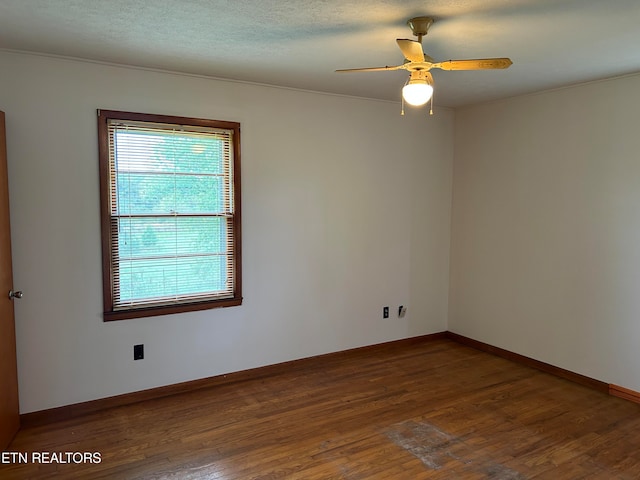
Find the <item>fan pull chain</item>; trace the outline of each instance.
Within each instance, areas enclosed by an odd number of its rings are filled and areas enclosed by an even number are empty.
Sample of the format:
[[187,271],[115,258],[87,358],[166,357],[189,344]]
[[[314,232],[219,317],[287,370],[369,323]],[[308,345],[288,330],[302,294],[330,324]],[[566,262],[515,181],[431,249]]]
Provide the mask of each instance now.
[[430,115],[433,115],[433,93],[430,100]]
[[[404,105],[405,101],[404,98],[404,94],[403,96],[401,92],[401,116],[404,116],[405,114],[404,109]],[[405,86],[409,83],[410,77],[405,81],[404,87]]]

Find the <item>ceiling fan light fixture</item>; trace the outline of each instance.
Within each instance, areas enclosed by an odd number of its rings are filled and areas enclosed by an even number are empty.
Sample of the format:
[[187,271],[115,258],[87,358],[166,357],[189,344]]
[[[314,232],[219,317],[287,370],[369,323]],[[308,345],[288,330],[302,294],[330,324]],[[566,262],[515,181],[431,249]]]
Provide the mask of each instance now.
[[418,37],[418,41],[407,39],[396,39],[396,42],[402,53],[405,61],[401,65],[391,66],[344,69],[336,70],[336,72],[365,72],[407,70],[410,74],[409,80],[402,89],[402,107],[401,114],[404,114],[404,102],[414,106],[423,106],[431,100],[431,114],[433,105],[433,78],[430,72],[433,68],[447,71],[456,70],[482,70],[505,69],[512,65],[511,59],[505,57],[499,58],[491,58],[456,60],[450,60],[442,62],[435,62],[430,56],[425,54],[422,45],[422,40],[435,20],[431,17],[424,16],[412,18],[407,22],[414,35]]
[[402,92],[402,96],[407,103],[413,106],[421,106],[427,103],[433,95],[433,88],[426,79],[411,79],[408,84],[403,87]]

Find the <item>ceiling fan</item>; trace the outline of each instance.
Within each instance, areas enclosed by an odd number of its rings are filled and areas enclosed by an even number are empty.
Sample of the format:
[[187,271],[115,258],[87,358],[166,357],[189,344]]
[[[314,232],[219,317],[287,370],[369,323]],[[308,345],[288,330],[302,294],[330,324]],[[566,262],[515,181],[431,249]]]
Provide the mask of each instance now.
[[427,33],[434,21],[433,17],[422,16],[409,19],[407,23],[414,35],[418,37],[418,41],[407,39],[397,39],[396,41],[405,58],[403,65],[379,67],[346,69],[336,70],[336,72],[366,72],[377,71],[406,70],[410,72],[410,76],[402,90],[402,99],[411,105],[418,106],[425,105],[433,96],[433,80],[430,69],[451,70],[470,70],[507,69],[513,62],[508,58],[498,58],[455,60],[450,60],[442,62],[436,62],[429,56],[424,53],[422,46],[422,39]]

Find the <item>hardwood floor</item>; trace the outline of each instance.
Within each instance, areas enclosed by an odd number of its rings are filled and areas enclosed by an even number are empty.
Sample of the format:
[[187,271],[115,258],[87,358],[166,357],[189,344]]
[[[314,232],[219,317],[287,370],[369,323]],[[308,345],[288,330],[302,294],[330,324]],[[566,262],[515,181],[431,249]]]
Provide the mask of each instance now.
[[[111,409],[70,420],[22,428],[9,450],[28,454],[29,463],[0,464],[0,479],[88,478],[93,479],[411,479],[640,479],[640,406],[448,340],[437,340],[376,351],[355,351],[351,356],[323,357],[318,363],[295,366],[278,374]],[[101,463],[51,463],[31,463],[33,452],[99,452]]]

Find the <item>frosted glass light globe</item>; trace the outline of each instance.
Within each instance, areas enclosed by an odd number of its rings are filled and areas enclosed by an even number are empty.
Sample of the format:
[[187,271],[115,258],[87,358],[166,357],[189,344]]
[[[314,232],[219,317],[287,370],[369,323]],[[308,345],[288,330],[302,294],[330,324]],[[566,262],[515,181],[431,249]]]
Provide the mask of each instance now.
[[415,106],[420,106],[426,104],[433,94],[433,87],[425,81],[415,80],[403,87],[402,94],[405,101],[409,104]]

